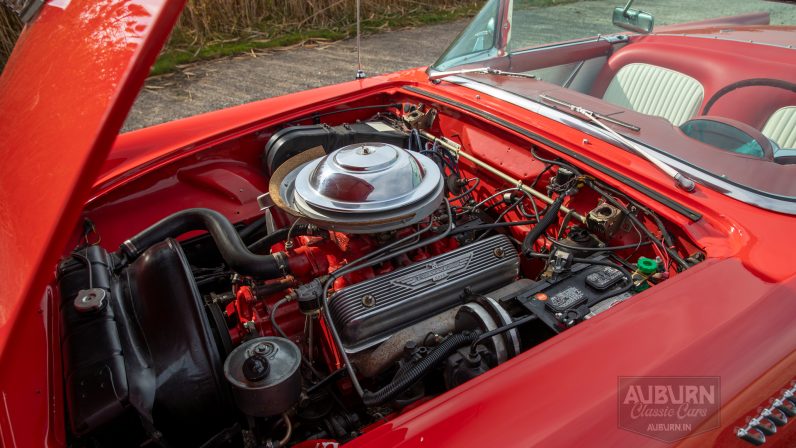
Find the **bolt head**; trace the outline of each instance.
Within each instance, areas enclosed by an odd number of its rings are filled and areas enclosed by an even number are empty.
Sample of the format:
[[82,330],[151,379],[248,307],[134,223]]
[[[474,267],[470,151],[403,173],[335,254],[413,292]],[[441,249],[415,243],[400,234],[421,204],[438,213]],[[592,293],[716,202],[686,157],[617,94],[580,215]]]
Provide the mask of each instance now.
[[367,308],[371,308],[375,306],[376,302],[376,300],[374,296],[370,294],[368,294],[362,297],[362,305]]

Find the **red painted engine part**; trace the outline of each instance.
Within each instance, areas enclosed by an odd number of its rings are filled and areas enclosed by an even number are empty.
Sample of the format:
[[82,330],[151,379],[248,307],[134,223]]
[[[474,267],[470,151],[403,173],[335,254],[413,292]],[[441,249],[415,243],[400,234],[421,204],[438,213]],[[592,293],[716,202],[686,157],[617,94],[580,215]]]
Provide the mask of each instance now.
[[[397,232],[388,239],[369,235],[350,235],[338,232],[330,232],[324,236],[298,236],[291,239],[292,244],[278,243],[271,248],[272,252],[281,251],[287,254],[287,261],[291,276],[263,283],[241,283],[234,286],[235,299],[226,306],[227,315],[234,318],[236,325],[229,330],[233,344],[237,344],[248,334],[275,336],[276,332],[270,322],[270,315],[276,302],[291,293],[292,289],[288,287],[280,291],[257,294],[257,290],[270,291],[280,285],[293,287],[331,273],[392,241],[409,235],[416,230],[408,228]],[[289,338],[307,347],[308,325],[312,325],[313,349],[319,351],[331,372],[343,366],[327,324],[320,315],[309,318],[300,311],[295,303],[290,302],[280,307],[275,317],[280,327]],[[337,279],[331,287],[335,290],[385,274],[397,269],[452,250],[460,245],[455,239],[449,237],[397,257],[388,262],[354,271]],[[312,359],[319,354],[313,353]]]
[[[345,265],[372,252],[384,244],[387,244],[393,240],[379,241],[379,236],[363,235],[350,235],[338,232],[329,232],[329,237],[314,237],[302,236],[295,238],[293,248],[285,250],[283,244],[274,245],[274,250],[284,250],[288,255],[288,265],[292,274],[303,283],[323,275],[330,274]],[[385,274],[399,268],[451,250],[459,246],[453,238],[442,240],[398,257],[393,261],[372,267],[360,269],[337,279],[333,286],[334,290]],[[394,238],[400,238],[410,235],[415,229],[404,229],[395,233]]]

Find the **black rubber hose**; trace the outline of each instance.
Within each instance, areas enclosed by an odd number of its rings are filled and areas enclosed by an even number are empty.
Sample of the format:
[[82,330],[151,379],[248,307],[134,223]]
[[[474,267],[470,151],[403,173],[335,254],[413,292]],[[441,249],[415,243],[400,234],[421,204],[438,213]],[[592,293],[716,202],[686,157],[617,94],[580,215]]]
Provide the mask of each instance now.
[[536,149],[532,145],[531,150],[531,154],[538,160],[544,163],[561,167],[565,168],[573,172],[576,176],[580,176],[580,172],[577,168],[570,164],[559,160],[546,159],[540,156],[536,153]]
[[369,407],[380,405],[391,400],[401,394],[427,374],[429,370],[452,354],[459,348],[471,343],[478,338],[479,332],[455,334],[449,337],[432,350],[428,355],[412,367],[406,370],[403,374],[381,389],[375,392],[365,391],[362,398],[365,405]]
[[539,221],[527,234],[523,241],[522,247],[523,253],[533,252],[533,243],[544,234],[548,227],[554,223],[557,218],[559,210],[568,195],[565,193],[558,196],[550,205],[547,211]]
[[339,377],[346,372],[346,367],[342,367],[338,369],[324,377],[318,382],[314,384],[307,388],[306,393],[308,395],[312,395],[316,391],[330,384]]
[[311,224],[301,224],[299,223],[292,226],[284,227],[276,230],[272,233],[261,238],[248,246],[249,250],[254,253],[261,253],[264,251],[269,251],[272,246],[276,243],[286,241],[289,235],[292,237],[303,235],[307,235],[311,236],[316,235],[323,235],[325,231],[321,231]]
[[266,217],[262,216],[240,229],[239,234],[242,240],[246,241],[247,240],[260,229],[265,226],[265,218]]
[[474,356],[477,352],[477,345],[482,342],[490,338],[537,319],[536,314],[531,314],[515,321],[479,335],[471,344],[470,349],[470,353]]
[[539,222],[535,220],[511,221],[506,221],[475,225],[469,227],[465,226],[458,227],[449,233],[451,235],[456,235],[469,232],[499,228],[505,227],[509,227],[533,224],[537,224]]
[[571,246],[563,243],[557,240],[548,238],[551,244],[566,249],[574,251],[593,252],[613,251],[627,249],[636,249],[642,246],[652,244],[652,241],[640,241],[636,243],[616,246],[592,247]]
[[250,252],[229,220],[221,214],[213,210],[200,208],[195,208],[178,212],[161,220],[123,243],[117,253],[129,262],[135,259],[149,247],[168,238],[175,238],[189,231],[206,230],[212,237],[222,257],[230,269],[240,274],[260,278],[277,278],[284,275],[287,268],[284,255],[280,253],[271,255],[260,255]]

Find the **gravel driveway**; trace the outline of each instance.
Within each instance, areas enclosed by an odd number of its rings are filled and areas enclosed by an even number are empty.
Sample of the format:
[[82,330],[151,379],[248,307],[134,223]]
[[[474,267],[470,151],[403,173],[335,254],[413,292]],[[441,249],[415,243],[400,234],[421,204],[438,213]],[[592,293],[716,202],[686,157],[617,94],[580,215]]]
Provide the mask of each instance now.
[[[270,51],[194,64],[172,74],[150,78],[137,100],[125,123],[124,130],[131,130],[256,100],[341,82],[353,79],[356,69],[355,39]],[[467,19],[450,23],[388,32],[364,37],[362,41],[363,69],[371,75],[431,64],[467,24]],[[533,28],[532,34],[540,39],[523,42],[530,44],[558,41],[617,30],[609,23],[612,6],[624,4],[624,0],[587,0],[570,4],[529,10],[515,16],[514,29]],[[703,0],[692,2],[685,9],[683,0],[637,0],[633,6],[656,13],[656,25],[764,10],[771,12],[772,23],[796,23],[796,7],[777,2],[757,0]]]

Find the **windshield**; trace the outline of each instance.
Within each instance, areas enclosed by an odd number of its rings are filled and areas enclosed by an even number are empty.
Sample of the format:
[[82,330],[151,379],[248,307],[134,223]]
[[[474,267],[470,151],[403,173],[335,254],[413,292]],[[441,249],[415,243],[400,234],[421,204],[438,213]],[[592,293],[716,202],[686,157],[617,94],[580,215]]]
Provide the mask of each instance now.
[[[490,0],[431,68],[430,74],[489,67],[492,74],[465,73],[443,79],[492,93],[519,104],[519,98],[554,108],[545,98],[559,99],[633,125],[628,127],[612,126],[618,133],[657,152],[659,157],[704,184],[756,205],[796,214],[796,24],[796,6],[790,3],[759,0],[638,0],[633,2],[602,0]],[[534,75],[536,79],[498,76],[500,71]],[[767,201],[788,202],[769,207]]]

